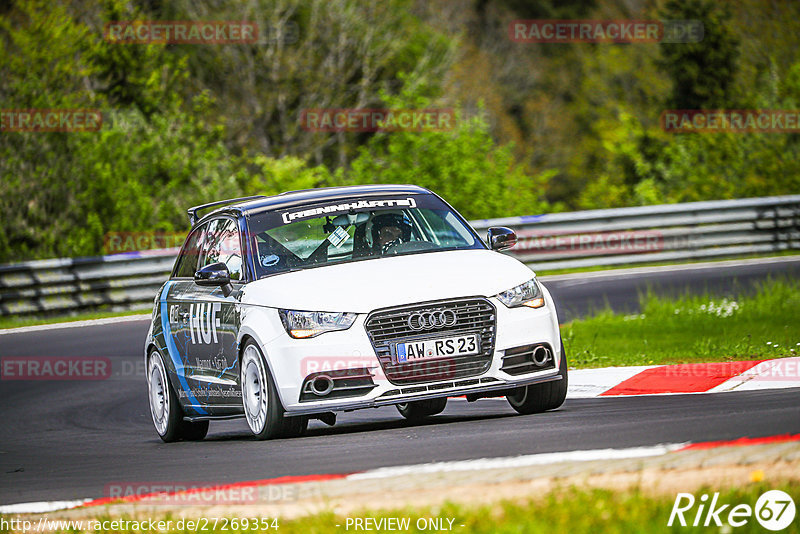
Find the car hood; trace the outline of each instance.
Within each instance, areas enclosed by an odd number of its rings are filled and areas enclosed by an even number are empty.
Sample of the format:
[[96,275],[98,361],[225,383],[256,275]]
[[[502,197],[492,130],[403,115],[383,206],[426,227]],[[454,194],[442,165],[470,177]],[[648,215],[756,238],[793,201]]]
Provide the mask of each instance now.
[[516,259],[493,251],[473,249],[469,250],[434,252],[372,259],[309,269],[276,275],[247,284],[242,293],[242,303],[296,310],[367,313],[375,309],[418,302],[470,296],[491,296],[529,280],[533,275],[532,271]]

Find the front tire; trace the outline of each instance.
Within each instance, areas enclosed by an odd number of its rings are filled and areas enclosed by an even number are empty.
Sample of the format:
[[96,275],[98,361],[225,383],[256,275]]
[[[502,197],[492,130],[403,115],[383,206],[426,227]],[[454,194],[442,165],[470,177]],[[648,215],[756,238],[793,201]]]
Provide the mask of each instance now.
[[568,385],[568,378],[566,352],[562,340],[561,347],[561,356],[559,368],[559,373],[561,380],[526,386],[515,389],[511,394],[507,395],[507,399],[512,408],[521,414],[526,415],[552,410],[561,406],[565,401]]
[[418,422],[428,417],[441,413],[446,408],[447,397],[439,398],[410,402],[396,405],[399,412],[404,418],[411,421]]
[[284,417],[285,411],[278,396],[274,382],[261,352],[255,342],[248,341],[242,353],[241,372],[241,382],[242,399],[246,420],[251,431],[258,440],[263,440],[284,437],[292,437],[302,435],[306,430],[308,423],[308,417]]
[[183,421],[184,413],[168,380],[166,369],[161,355],[157,350],[153,350],[148,359],[148,393],[151,415],[154,425],[159,436],[164,442],[173,442],[181,439],[188,440],[202,440],[207,434],[209,421],[193,422]]
[[204,439],[208,433],[209,425],[209,421],[204,421],[191,422],[182,420],[181,431],[182,438],[187,441],[199,441]]

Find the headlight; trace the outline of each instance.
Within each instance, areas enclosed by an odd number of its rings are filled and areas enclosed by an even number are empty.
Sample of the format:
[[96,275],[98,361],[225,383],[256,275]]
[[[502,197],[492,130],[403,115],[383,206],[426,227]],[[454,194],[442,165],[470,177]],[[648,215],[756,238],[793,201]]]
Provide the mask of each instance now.
[[496,297],[508,307],[527,306],[533,308],[539,308],[544,306],[544,298],[540,287],[535,278],[508,290],[501,292]]
[[283,325],[289,335],[294,338],[308,338],[316,336],[326,332],[348,329],[353,323],[356,317],[356,313],[341,312],[337,313],[300,311],[279,309],[279,312]]

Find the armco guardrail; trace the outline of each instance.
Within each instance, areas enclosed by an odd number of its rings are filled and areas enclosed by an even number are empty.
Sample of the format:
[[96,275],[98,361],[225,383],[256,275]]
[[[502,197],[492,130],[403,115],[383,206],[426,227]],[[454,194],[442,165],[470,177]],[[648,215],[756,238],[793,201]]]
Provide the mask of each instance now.
[[517,230],[519,241],[512,251],[514,256],[538,270],[573,268],[653,262],[664,262],[731,257],[749,254],[770,253],[800,248],[800,195],[622,208],[473,221],[472,226],[479,232],[493,226],[507,226]]
[[[800,195],[598,210],[473,221],[472,226],[481,233],[491,226],[509,226],[517,231],[520,241],[509,253],[537,270],[718,258],[800,249]],[[0,266],[0,316],[50,312],[66,312],[106,305],[116,308],[147,308],[172,267],[177,250],[172,249],[87,258],[43,260]]]
[[0,315],[15,315],[37,313],[66,312],[106,305],[114,309],[144,308],[152,302],[158,289],[166,279],[173,266],[178,249],[167,251],[152,251],[157,253],[129,253],[87,258],[41,260],[0,266]]

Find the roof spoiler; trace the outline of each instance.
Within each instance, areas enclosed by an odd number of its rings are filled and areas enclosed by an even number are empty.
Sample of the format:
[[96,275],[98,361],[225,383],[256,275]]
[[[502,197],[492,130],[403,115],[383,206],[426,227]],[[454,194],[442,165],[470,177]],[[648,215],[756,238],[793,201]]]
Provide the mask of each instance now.
[[225,205],[233,203],[240,202],[262,198],[268,198],[264,195],[254,195],[256,196],[251,196],[218,201],[197,206],[189,208],[187,212],[191,225],[194,226],[199,218],[197,212],[201,210]]

